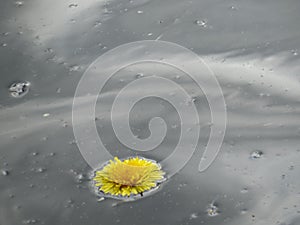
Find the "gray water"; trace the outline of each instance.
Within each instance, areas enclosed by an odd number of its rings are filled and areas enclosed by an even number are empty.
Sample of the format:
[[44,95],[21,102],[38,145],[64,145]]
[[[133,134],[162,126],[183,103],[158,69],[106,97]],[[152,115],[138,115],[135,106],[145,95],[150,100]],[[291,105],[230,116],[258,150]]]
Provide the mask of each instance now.
[[[299,180],[300,164],[300,90],[299,76],[300,26],[300,2],[295,0],[280,1],[276,0],[255,1],[229,0],[191,1],[163,0],[102,1],[88,0],[67,1],[51,0],[27,0],[23,1],[0,1],[0,69],[1,73],[0,104],[0,171],[0,225],[35,224],[143,225],[229,224],[300,225],[300,184]],[[198,173],[198,165],[210,132],[210,117],[208,105],[204,95],[184,73],[167,68],[142,64],[121,70],[108,82],[99,98],[105,104],[98,104],[96,110],[96,123],[103,142],[113,155],[125,157],[133,153],[119,142],[114,135],[109,119],[109,110],[116,95],[122,86],[136,79],[136,73],[163,74],[166,78],[175,79],[196,98],[195,104],[200,116],[201,134],[196,152],[186,166],[151,195],[136,201],[123,203],[110,199],[99,201],[89,181],[92,170],[80,154],[73,134],[72,123],[72,103],[77,84],[85,70],[98,56],[122,44],[140,40],[162,40],[177,43],[200,55],[214,72],[223,91],[227,107],[227,129],[220,153],[208,170]],[[133,133],[143,138],[149,136],[148,123],[153,116],[161,116],[170,128],[165,140],[157,151],[145,152],[143,156],[160,161],[171,153],[178,140],[180,124],[178,116],[171,105],[156,98],[142,100],[132,111],[131,123]],[[12,96],[8,89],[14,82],[30,82],[29,92],[18,98]],[[208,212],[211,206],[216,213],[210,216]],[[262,154],[254,157],[256,151]]]

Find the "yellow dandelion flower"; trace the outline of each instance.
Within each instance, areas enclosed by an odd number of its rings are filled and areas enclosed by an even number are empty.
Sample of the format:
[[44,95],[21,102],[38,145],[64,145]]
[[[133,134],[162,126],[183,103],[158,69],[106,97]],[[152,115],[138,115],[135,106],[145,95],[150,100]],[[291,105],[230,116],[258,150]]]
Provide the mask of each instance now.
[[161,169],[160,165],[154,161],[143,158],[137,157],[121,160],[116,157],[115,156],[114,160],[110,160],[108,164],[104,166],[101,170],[95,172],[94,181],[99,190],[105,194],[111,195],[113,197],[128,197],[140,194],[141,195],[146,191],[156,188],[160,182],[164,179],[164,173]]

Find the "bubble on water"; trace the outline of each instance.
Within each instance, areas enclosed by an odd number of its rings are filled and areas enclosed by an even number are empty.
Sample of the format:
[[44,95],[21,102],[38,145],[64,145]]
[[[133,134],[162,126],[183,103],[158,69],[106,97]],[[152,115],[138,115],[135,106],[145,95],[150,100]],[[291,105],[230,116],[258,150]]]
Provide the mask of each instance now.
[[4,176],[8,176],[9,174],[10,173],[6,170],[1,170],[1,174]]
[[74,201],[71,199],[69,199],[66,201],[65,208],[73,208],[74,206]]
[[24,82],[18,82],[14,83],[10,86],[9,91],[12,97],[18,98],[21,97],[25,96],[29,91],[30,84],[31,83],[26,81]]
[[144,11],[140,10],[136,12],[139,14],[142,14],[143,12]]
[[3,47],[7,47],[7,44],[6,43],[2,43],[1,46]]
[[23,220],[22,223],[25,224],[33,224],[37,223],[37,220],[33,219],[28,219],[30,220]]
[[48,48],[43,51],[46,53],[53,53],[55,51],[51,48]]
[[243,215],[247,213],[249,211],[246,209],[242,209],[241,211],[241,215],[242,213]]
[[207,27],[207,22],[204,20],[196,20],[193,22],[199,26],[204,27],[204,28]]
[[98,20],[96,21],[95,22],[93,26],[96,27],[103,25],[102,24],[102,22]]
[[15,4],[17,7],[20,7],[24,5],[24,2],[22,1],[16,1]]
[[298,51],[296,50],[292,50],[292,54],[295,56],[298,56]]
[[198,214],[197,213],[193,213],[190,215],[190,219],[194,219],[198,218]]
[[244,193],[248,193],[248,189],[247,188],[243,188],[241,191],[241,193],[246,194]]
[[78,65],[73,65],[69,67],[69,70],[70,72],[79,71],[81,67]]
[[172,125],[171,124],[171,128],[174,129],[178,128],[178,125],[176,124]]
[[77,174],[75,178],[77,183],[82,183],[85,179],[85,175],[80,173],[78,174]]
[[50,116],[50,113],[44,113],[43,116],[45,118]]
[[290,167],[289,165],[289,170],[294,170],[294,166],[292,164]]
[[36,172],[41,173],[45,172],[47,170],[44,168],[37,168]]
[[43,141],[47,141],[48,139],[49,138],[45,136],[44,138],[43,136],[41,140]]
[[253,151],[250,156],[251,159],[258,159],[262,157],[263,156],[263,152],[258,150],[254,151]]
[[136,79],[144,77],[144,74],[142,73],[138,73],[135,77]]
[[16,196],[13,194],[9,194],[8,197],[10,198],[14,198]]
[[213,217],[219,215],[219,211],[217,205],[214,203],[210,203],[212,204],[208,204],[210,205],[208,206],[206,211],[208,216]]
[[99,202],[101,202],[105,200],[105,198],[103,197],[101,197],[96,200]]
[[75,3],[74,3],[71,4],[70,3],[68,7],[71,8],[75,8],[79,5]]

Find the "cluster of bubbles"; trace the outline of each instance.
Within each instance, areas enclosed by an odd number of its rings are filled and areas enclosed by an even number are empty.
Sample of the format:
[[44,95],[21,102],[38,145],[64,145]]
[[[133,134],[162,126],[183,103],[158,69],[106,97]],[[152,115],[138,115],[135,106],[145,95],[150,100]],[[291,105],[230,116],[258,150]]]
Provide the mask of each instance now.
[[29,91],[30,86],[30,82],[24,81],[26,82],[18,82],[14,83],[9,87],[9,91],[12,97],[18,98],[21,97],[25,96]]
[[253,151],[250,156],[251,159],[258,159],[262,157],[263,156],[263,152],[258,150],[254,151]]
[[206,211],[208,216],[213,217],[219,215],[219,211],[218,206],[214,203],[210,203],[212,204],[208,204],[210,205],[208,206]]

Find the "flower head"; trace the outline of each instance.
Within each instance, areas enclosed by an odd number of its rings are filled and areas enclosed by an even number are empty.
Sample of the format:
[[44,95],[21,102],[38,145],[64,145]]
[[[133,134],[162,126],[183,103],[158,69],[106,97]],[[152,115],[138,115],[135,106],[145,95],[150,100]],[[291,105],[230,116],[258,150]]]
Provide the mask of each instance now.
[[160,182],[164,179],[164,173],[161,169],[160,165],[154,161],[143,158],[137,157],[121,160],[116,157],[115,156],[114,160],[110,160],[108,164],[104,166],[101,170],[95,172],[94,180],[95,182],[95,186],[99,187],[99,190],[106,194],[110,195],[113,197],[129,197],[134,195],[143,194],[143,192],[150,190],[157,187]]

